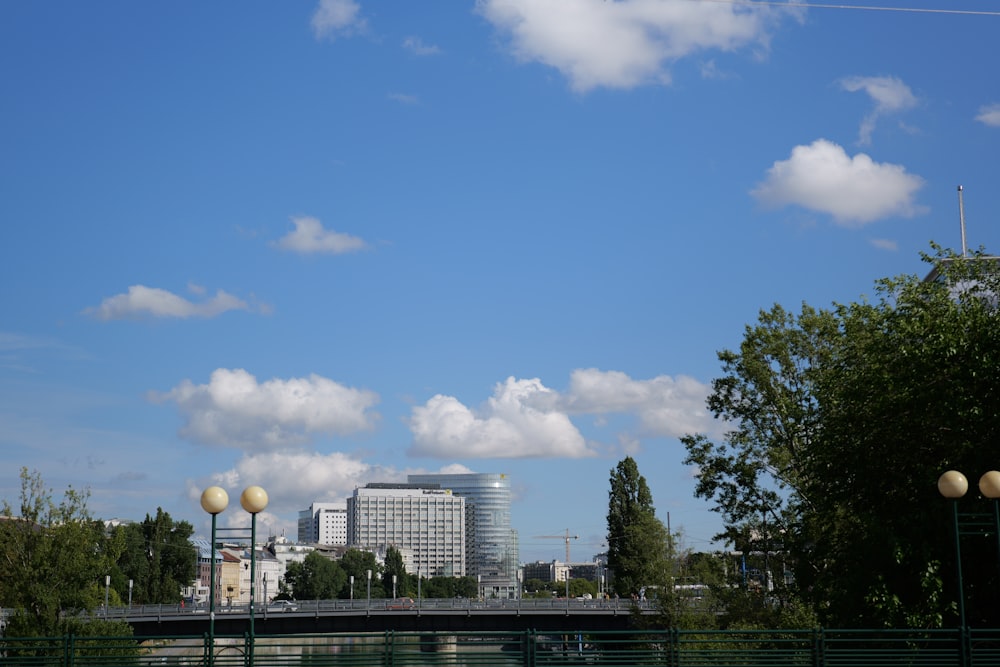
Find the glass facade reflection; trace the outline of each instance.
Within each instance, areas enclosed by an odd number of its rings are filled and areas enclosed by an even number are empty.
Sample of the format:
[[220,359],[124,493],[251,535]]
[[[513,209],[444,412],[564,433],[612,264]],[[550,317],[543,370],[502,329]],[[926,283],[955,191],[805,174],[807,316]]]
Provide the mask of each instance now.
[[517,532],[511,527],[511,493],[510,478],[504,473],[434,474],[410,474],[407,481],[412,484],[439,484],[441,489],[450,489],[455,495],[466,498],[466,574],[478,579],[482,595],[489,597],[516,597],[518,589],[517,575],[519,559],[519,546]]

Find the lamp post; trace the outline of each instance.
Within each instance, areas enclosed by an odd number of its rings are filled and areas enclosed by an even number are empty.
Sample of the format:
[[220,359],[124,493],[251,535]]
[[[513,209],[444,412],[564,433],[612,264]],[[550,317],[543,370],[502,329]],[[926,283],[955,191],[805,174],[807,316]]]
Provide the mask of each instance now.
[[211,539],[209,556],[210,560],[209,627],[209,650],[208,663],[209,667],[214,667],[214,657],[215,585],[216,564],[215,560],[216,526],[217,515],[226,509],[228,502],[228,495],[225,490],[215,485],[205,490],[201,497],[201,507],[211,515]]
[[392,578],[393,590],[393,594],[392,596],[394,600],[397,596],[396,594],[397,590],[397,575],[393,573]]
[[350,581],[350,599],[352,603],[351,607],[353,608],[354,590],[354,575],[350,575],[349,577]]
[[254,602],[255,586],[256,516],[266,508],[268,503],[268,497],[266,491],[259,486],[250,486],[245,489],[241,495],[240,502],[244,510],[251,514],[251,543],[250,547],[251,555],[250,609],[250,644],[248,654],[248,664],[252,666],[254,662],[254,648],[255,640],[254,625],[255,613]]
[[367,576],[367,607],[370,608],[371,594],[371,587],[372,569],[366,570]]
[[960,630],[964,633],[966,624],[964,590],[961,553],[958,508],[958,500],[964,496],[968,489],[968,481],[964,474],[954,470],[949,470],[940,476],[937,483],[938,489],[942,496],[952,501],[953,529],[956,558],[956,572],[958,591],[958,605]]

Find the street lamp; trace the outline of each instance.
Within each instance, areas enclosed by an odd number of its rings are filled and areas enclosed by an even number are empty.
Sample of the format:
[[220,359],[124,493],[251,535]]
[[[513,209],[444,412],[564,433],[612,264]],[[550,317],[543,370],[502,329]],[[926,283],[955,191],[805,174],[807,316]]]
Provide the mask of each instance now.
[[397,596],[396,594],[397,588],[397,575],[393,573],[392,577],[393,589],[393,594],[392,596],[394,600]]
[[[952,500],[955,547],[956,553],[956,568],[959,598],[958,602],[960,625],[964,629],[966,624],[964,590],[962,571],[960,537],[961,533],[959,523],[958,500],[966,495],[969,486],[967,478],[960,471],[950,470],[941,475],[938,481],[938,488],[941,495],[948,499]],[[998,555],[998,563],[1000,563],[1000,471],[992,470],[982,475],[979,481],[978,487],[983,496],[991,500],[993,505],[993,532],[997,539]]]
[[250,486],[245,489],[241,495],[240,502],[244,510],[251,514],[251,571],[250,594],[250,645],[248,655],[248,665],[254,665],[254,646],[255,642],[254,625],[255,612],[254,605],[255,584],[256,516],[266,508],[268,503],[268,497],[266,491],[259,486]]
[[350,575],[349,577],[350,581],[350,599],[352,603],[351,607],[353,608],[354,591],[354,575]]
[[366,570],[367,576],[367,605],[370,609],[371,593],[371,587],[372,569]]
[[208,663],[209,667],[214,667],[214,642],[215,582],[216,566],[215,559],[216,525],[217,515],[224,511],[228,504],[228,495],[225,490],[215,485],[205,490],[201,497],[201,507],[211,515],[210,572],[209,617],[209,650]]

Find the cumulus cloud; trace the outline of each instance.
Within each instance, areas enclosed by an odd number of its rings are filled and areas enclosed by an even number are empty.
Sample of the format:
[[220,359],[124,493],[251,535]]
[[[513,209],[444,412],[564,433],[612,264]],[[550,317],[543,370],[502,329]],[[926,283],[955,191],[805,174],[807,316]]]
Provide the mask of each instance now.
[[366,21],[360,14],[360,5],[352,0],[320,0],[319,5],[313,15],[311,22],[315,37],[319,39],[325,38],[334,39],[340,36],[348,36],[356,32],[362,32],[367,28]]
[[868,94],[875,105],[873,110],[863,118],[859,133],[859,144],[864,145],[870,144],[872,135],[879,117],[887,114],[900,112],[915,107],[919,102],[908,86],[899,79],[894,77],[864,77],[856,76],[843,78],[839,83],[843,89],[850,92],[862,91]]
[[538,62],[556,69],[568,78],[573,89],[582,92],[598,87],[627,89],[646,84],[665,84],[670,82],[669,63],[696,52],[711,50],[731,51],[754,43],[766,45],[770,30],[777,18],[788,10],[747,3],[680,2],[649,0],[547,0],[479,0],[477,6],[482,15],[508,38],[511,51],[521,62]]
[[414,439],[411,455],[444,458],[536,458],[553,457],[580,458],[595,454],[566,414],[545,408],[547,394],[553,393],[537,379],[519,380],[512,377],[496,385],[494,394],[480,410],[473,411],[453,397],[436,394],[425,405],[414,407],[409,423]]
[[1000,103],[996,103],[994,104],[981,106],[976,117],[977,121],[992,127],[1000,127]]
[[636,380],[619,371],[603,371],[591,368],[575,370],[571,375],[569,390],[560,404],[571,414],[600,414],[619,413],[636,415],[644,431],[652,436],[679,437],[688,433],[705,432],[712,418],[705,408],[705,402],[711,387],[690,377],[682,376],[675,378],[663,375],[647,380]]
[[306,378],[272,379],[259,384],[255,377],[243,369],[217,369],[212,373],[209,383],[197,385],[186,379],[167,393],[151,393],[149,398],[157,403],[174,402],[186,421],[180,432],[182,436],[206,444],[240,447],[252,450],[272,450],[307,443],[314,434],[347,435],[373,428],[379,417],[372,409],[379,401],[377,393],[348,387],[314,374]]
[[422,56],[436,55],[441,53],[440,47],[430,44],[425,44],[419,37],[409,36],[403,40],[402,46],[415,55]]
[[366,244],[363,239],[347,234],[325,229],[317,218],[309,217],[297,217],[292,219],[295,229],[277,241],[275,245],[280,248],[304,254],[320,253],[325,254],[342,254],[357,251],[365,248]]
[[[198,502],[202,491],[209,486],[218,485],[226,490],[230,498],[230,505],[239,508],[239,496],[248,485],[262,486],[269,495],[268,511],[277,514],[297,512],[315,502],[341,501],[352,493],[353,489],[374,480],[383,481],[405,481],[405,473],[365,462],[353,456],[339,452],[325,454],[290,450],[279,450],[243,456],[231,469],[202,478],[188,481],[188,494],[192,501]],[[241,510],[232,514],[246,514]]]
[[[83,313],[104,321],[143,317],[170,318],[190,318],[194,317],[209,318],[231,310],[253,311],[253,307],[245,301],[222,290],[217,290],[213,297],[196,303],[166,290],[139,285],[133,285],[128,288],[128,292],[105,298],[98,306],[85,309]],[[193,290],[199,296],[205,292],[201,288]]]
[[[512,377],[496,385],[494,394],[480,410],[472,410],[453,397],[440,395],[413,409],[410,426],[415,438],[411,454],[447,458],[509,458],[554,457],[577,458],[596,454],[596,449],[585,440],[571,420],[573,416],[589,415],[599,417],[612,414],[630,415],[636,419],[644,435],[655,437],[678,437],[687,433],[714,432],[719,427],[704,406],[711,387],[691,378],[660,376],[647,380],[634,380],[623,372],[580,369],[572,373],[568,390],[562,394],[545,386],[538,379],[518,380]],[[619,444],[634,447],[634,436],[619,434]]]
[[862,152],[850,158],[841,146],[826,140],[820,139],[807,146],[801,145],[794,148],[789,159],[775,162],[768,171],[766,180],[750,193],[763,204],[771,206],[796,205],[818,212],[830,214],[838,224],[846,226],[859,226],[890,216],[910,217],[927,212],[925,208],[914,203],[914,195],[925,183],[919,176],[907,173],[904,166],[877,162]]

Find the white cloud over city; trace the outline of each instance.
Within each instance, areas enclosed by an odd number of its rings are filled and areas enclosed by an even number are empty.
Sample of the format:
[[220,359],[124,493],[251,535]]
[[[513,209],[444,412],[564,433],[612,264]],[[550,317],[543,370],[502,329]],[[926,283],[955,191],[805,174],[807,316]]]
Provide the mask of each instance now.
[[980,108],[976,116],[977,121],[991,127],[1000,127],[1000,103],[994,103],[996,104],[985,105]]
[[544,2],[533,0],[479,0],[477,9],[506,39],[510,51],[522,62],[537,62],[556,69],[566,77],[575,91],[584,92],[599,87],[627,89],[646,84],[667,84],[671,79],[669,67],[672,62],[695,53],[709,50],[732,51],[752,45],[766,48],[770,33],[779,17],[798,10],[791,7],[784,9],[745,3],[673,2],[650,2],[646,0],[555,0]]
[[[149,317],[154,318],[209,318],[234,310],[267,312],[267,307],[252,305],[246,301],[220,289],[210,299],[190,300],[166,290],[138,284],[129,287],[127,291],[104,299],[98,306],[87,308],[83,313],[104,321]],[[199,297],[204,295],[205,290],[197,286],[189,286],[189,290]]]
[[318,435],[348,435],[373,429],[379,420],[379,414],[373,409],[380,399],[375,392],[345,386],[327,378],[313,374],[304,378],[274,379],[260,382],[245,369],[219,369],[213,372],[207,384],[198,384],[186,379],[168,392],[151,392],[149,398],[155,402],[175,404],[184,421],[180,434],[184,437],[204,444],[237,447],[250,451],[265,451],[305,445]]
[[583,369],[572,372],[569,389],[563,394],[543,385],[539,379],[518,380],[512,377],[496,385],[493,395],[480,407],[473,409],[451,396],[437,395],[423,405],[414,408],[409,423],[415,440],[410,454],[442,458],[514,458],[547,457],[577,458],[597,455],[601,448],[586,440],[572,420],[571,416],[622,414],[635,417],[642,435],[656,437],[678,437],[687,433],[710,432],[717,428],[704,406],[710,387],[691,378],[659,376],[650,380],[634,380],[623,372]]
[[364,249],[367,245],[363,239],[355,236],[326,229],[319,220],[313,217],[304,216],[291,218],[295,229],[284,236],[274,243],[278,248],[304,254],[343,254]]
[[915,201],[916,194],[925,184],[920,176],[908,173],[902,165],[875,162],[868,154],[861,153],[851,156],[838,144],[820,138],[809,145],[796,146],[788,159],[776,161],[769,169],[765,179],[750,193],[768,208],[794,205],[816,212],[830,214],[838,225],[857,227],[893,216],[910,217],[925,213],[926,209]]

